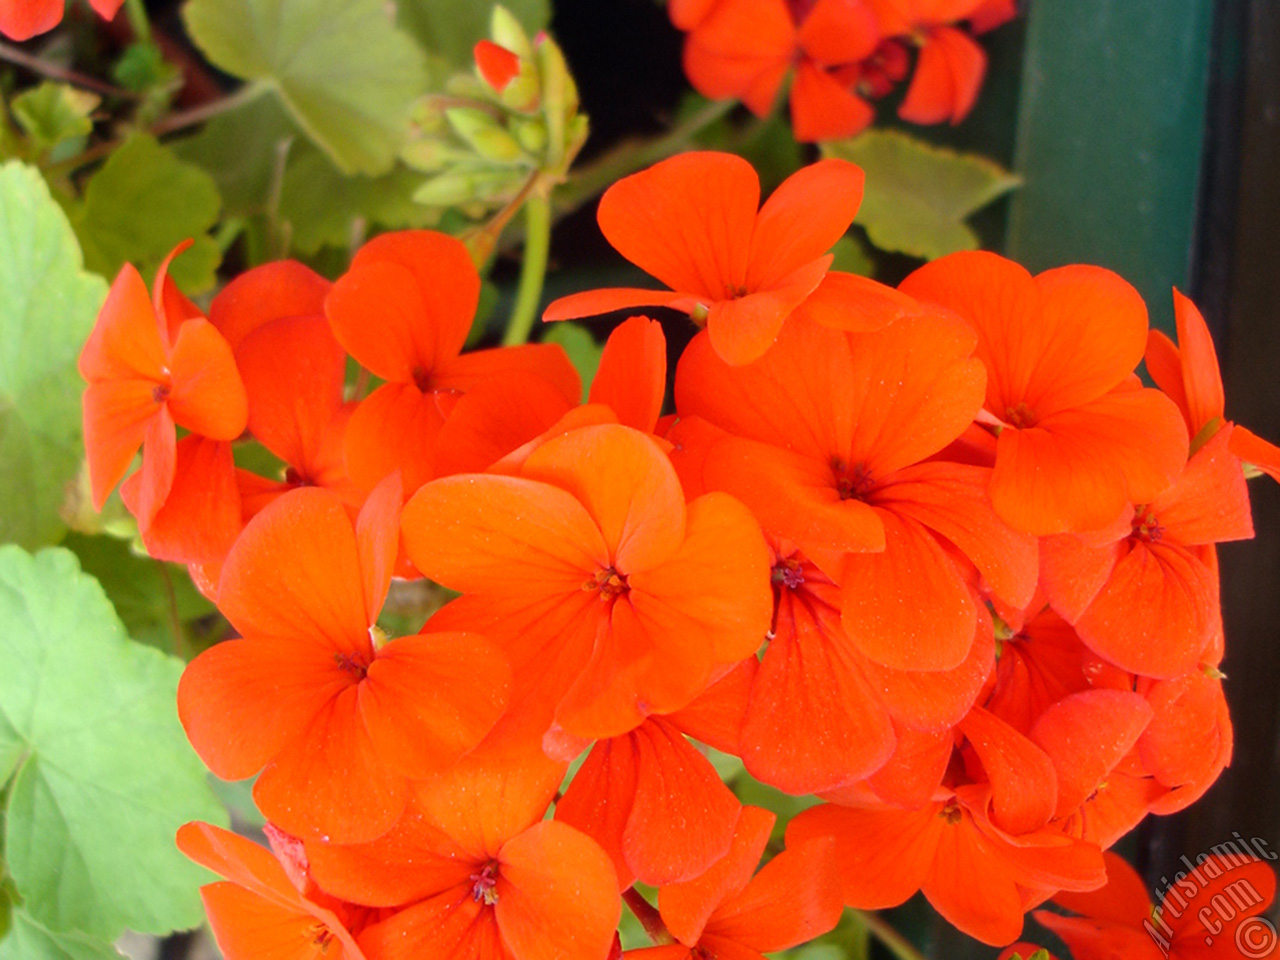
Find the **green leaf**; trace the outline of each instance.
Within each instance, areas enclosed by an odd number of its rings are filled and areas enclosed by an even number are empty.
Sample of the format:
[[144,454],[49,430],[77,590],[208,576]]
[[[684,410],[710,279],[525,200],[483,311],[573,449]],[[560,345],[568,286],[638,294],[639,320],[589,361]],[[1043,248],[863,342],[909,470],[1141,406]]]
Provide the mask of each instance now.
[[0,960],[118,960],[121,956],[108,941],[75,932],[56,933],[34,920],[22,907],[14,907],[12,915],[12,926],[7,936],[0,940]]
[[599,366],[603,348],[586,328],[580,325],[568,322],[560,322],[553,324],[549,324],[541,339],[543,343],[557,344],[561,346],[578,372],[582,382],[583,402],[586,402],[590,387]]
[[380,174],[389,170],[407,133],[412,102],[425,91],[426,77],[422,53],[408,36],[397,30],[382,0],[191,0],[184,9],[184,18],[192,38],[213,64],[242,79],[267,83],[276,90],[296,121],[344,173]]
[[226,824],[226,812],[210,792],[201,763],[187,744],[176,715],[175,697],[181,662],[129,640],[99,584],[79,570],[74,553],[54,547],[32,556],[16,546],[0,547],[0,758],[21,750],[19,766],[8,792],[4,843],[9,870],[31,917],[50,931],[74,931],[113,940],[126,928],[156,935],[198,924],[202,916],[196,887],[207,875],[177,852],[173,837],[179,825],[194,819]]
[[[461,3],[456,0],[399,0],[398,15],[400,24],[417,39],[424,49],[443,58],[456,67],[470,67],[473,62],[473,48],[479,40],[488,38],[493,7],[498,4],[489,0],[469,0]],[[502,0],[501,5],[514,15],[530,36],[546,28],[551,18],[551,0]]]
[[[71,533],[62,544],[75,553],[84,572],[98,580],[131,638],[162,650],[184,652],[187,624],[217,613],[214,605],[197,590],[183,567],[169,564],[135,553],[127,541],[110,536],[87,536]],[[183,628],[183,637],[175,637],[175,619]]]
[[177,158],[172,151],[148,134],[136,134],[115,151],[89,182],[75,224],[83,246],[88,268],[112,278],[125,262],[132,263],[148,278],[177,244],[192,237],[196,244],[173,262],[171,273],[178,285],[191,294],[212,288],[221,251],[206,233],[217,221],[221,203],[215,183],[206,172]]
[[13,541],[32,548],[57,541],[66,529],[59,513],[67,486],[74,481],[82,458],[80,395],[84,386],[76,370],[77,357],[107,292],[105,282],[83,271],[81,254],[70,226],[38,172],[15,161],[0,167],[0,339],[0,541]]
[[281,146],[298,134],[296,127],[276,97],[264,96],[255,98],[238,108],[214,117],[194,136],[175,141],[171,145],[176,155],[182,160],[200,167],[212,176],[222,197],[225,214],[249,216],[263,212],[268,206]]
[[846,235],[837,240],[831,251],[834,257],[830,269],[870,277],[874,274],[875,265],[869,254],[865,244],[852,235]]
[[143,92],[180,81],[180,70],[165,59],[159,47],[150,42],[138,42],[130,45],[112,69],[112,77],[119,84],[130,91]]
[[968,216],[1019,185],[1022,180],[987,158],[931,146],[902,132],[870,130],[853,139],[823,146],[824,155],[844,158],[860,165],[867,175],[864,198],[854,222],[864,226],[872,243],[880,249],[930,259],[960,250],[977,249],[980,239],[964,222]]
[[364,221],[361,236],[370,228],[397,229],[433,226],[439,219],[439,213],[414,202],[413,195],[424,179],[421,174],[401,166],[380,177],[345,177],[320,151],[304,149],[291,158],[285,174],[280,202],[280,218],[292,225],[291,246],[302,253],[312,254],[327,246],[346,248],[351,247],[356,220]]
[[50,150],[67,140],[87,136],[92,130],[93,123],[89,115],[100,105],[101,98],[94,94],[79,90],[68,85],[45,81],[38,86],[14,97],[10,105],[14,118],[39,150]]

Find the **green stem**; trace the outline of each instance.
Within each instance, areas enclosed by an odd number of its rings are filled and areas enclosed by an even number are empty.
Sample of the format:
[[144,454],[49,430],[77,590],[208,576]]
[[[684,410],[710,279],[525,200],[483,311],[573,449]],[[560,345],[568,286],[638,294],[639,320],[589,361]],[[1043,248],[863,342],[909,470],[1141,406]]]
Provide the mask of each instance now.
[[125,0],[126,15],[133,30],[137,41],[141,43],[150,43],[152,39],[152,32],[144,0]]
[[138,99],[138,95],[132,92],[32,55],[18,47],[4,42],[0,42],[0,60],[13,63],[35,73],[104,95],[124,99]]
[[549,199],[543,190],[534,190],[525,201],[526,230],[521,271],[514,308],[503,341],[503,346],[513,346],[527,342],[538,312],[547,265],[551,230],[551,208]]
[[858,918],[874,937],[878,940],[899,960],[927,960],[913,945],[875,913],[856,910]]
[[652,942],[656,945],[666,945],[674,943],[674,938],[667,929],[658,911],[633,887],[622,893],[623,900],[639,921]]

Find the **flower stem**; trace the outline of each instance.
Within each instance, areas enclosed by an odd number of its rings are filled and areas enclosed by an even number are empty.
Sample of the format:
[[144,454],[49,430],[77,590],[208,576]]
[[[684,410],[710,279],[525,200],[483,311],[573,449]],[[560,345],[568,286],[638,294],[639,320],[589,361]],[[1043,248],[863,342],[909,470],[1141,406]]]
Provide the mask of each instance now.
[[0,59],[17,65],[40,75],[65,82],[73,86],[84,88],[105,96],[117,97],[123,99],[137,99],[138,95],[132,92],[32,55],[18,47],[4,42],[0,42]]
[[137,42],[142,43],[150,43],[152,39],[152,33],[148,16],[145,6],[144,0],[126,0],[125,5],[126,15],[135,35]]
[[652,942],[656,945],[667,945],[675,942],[674,938],[667,929],[659,913],[645,898],[639,891],[633,887],[625,891],[622,896],[624,901],[639,921]]
[[892,955],[900,960],[927,960],[913,945],[875,913],[857,910],[856,913],[860,922],[866,927],[869,932],[887,948]]
[[525,201],[525,239],[521,271],[514,308],[502,342],[505,347],[522,344],[528,340],[540,303],[547,265],[551,230],[551,205],[545,191],[534,190]]

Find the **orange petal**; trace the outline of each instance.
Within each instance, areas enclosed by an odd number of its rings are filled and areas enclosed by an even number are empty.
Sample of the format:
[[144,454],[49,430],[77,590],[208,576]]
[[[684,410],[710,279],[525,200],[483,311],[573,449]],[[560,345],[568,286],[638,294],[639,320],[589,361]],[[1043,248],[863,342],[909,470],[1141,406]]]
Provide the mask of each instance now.
[[1204,563],[1178,544],[1134,542],[1128,553],[1119,560],[1109,580],[1074,626],[1084,642],[1095,652],[1125,670],[1151,677],[1173,678],[1194,668],[1209,638],[1217,605],[1212,579]]
[[759,202],[758,177],[749,163],[735,155],[695,151],[674,157],[615,183],[602,195],[597,215],[602,232],[617,251],[671,289],[706,298],[710,304],[727,298],[746,281],[750,241]]
[[1125,550],[1123,538],[1099,545],[1091,544],[1088,539],[1072,534],[1063,534],[1041,538],[1042,583],[1047,598],[1055,611],[1069,623],[1077,621],[1106,583]]
[[1280,483],[1280,448],[1264,440],[1243,427],[1236,425],[1231,434],[1231,452],[1241,460],[1256,467]]
[[450,889],[398,912],[360,932],[358,943],[370,960],[505,960],[506,954],[494,913],[473,895],[471,882]]
[[1077,693],[1049,707],[1036,722],[1030,733],[1030,738],[1048,753],[1058,774],[1058,798],[1054,816],[1062,817],[1085,802],[1099,787],[1117,764],[1128,754],[1152,718],[1152,709],[1140,695],[1124,691],[1096,689]]
[[135,504],[135,515],[141,528],[149,527],[169,496],[173,483],[176,470],[176,428],[166,405],[157,415],[149,420],[142,452],[142,467],[138,474],[136,495],[130,498]]
[[810,8],[800,27],[799,34],[800,45],[808,56],[825,65],[836,66],[864,60],[874,52],[881,39],[879,23],[871,6],[865,3],[850,3],[845,0],[818,0]]
[[242,341],[234,356],[248,396],[248,428],[257,440],[291,466],[313,479],[311,472],[321,461],[332,421],[341,406],[347,356],[335,340],[323,316],[299,316],[271,321],[258,327]]
[[634,800],[623,837],[623,848],[627,864],[641,882],[657,886],[696,878],[728,853],[742,807],[706,759],[673,726],[652,717],[632,734],[636,748],[637,779]]
[[961,723],[960,728],[980,759],[991,785],[993,822],[1003,830],[1014,835],[1030,833],[1045,825],[1053,817],[1058,788],[1054,764],[1044,750],[1003,721],[979,707],[975,707]]
[[1223,386],[1213,341],[1203,317],[1192,301],[1175,289],[1173,294],[1183,386],[1185,393],[1190,433],[1196,434],[1210,421],[1223,416],[1225,405]]
[[948,27],[935,27],[928,31],[926,42],[921,48],[914,76],[898,112],[903,119],[916,124],[934,124],[946,121],[957,125],[972,108],[985,75],[987,60],[985,52],[965,32]]
[[232,640],[212,646],[188,665],[179,684],[178,712],[189,739],[208,767],[223,779],[236,780],[252,776],[304,732],[327,703],[350,683],[323,652],[317,657],[312,647],[295,642]]
[[662,290],[652,290],[629,288],[611,288],[574,294],[554,300],[545,310],[542,317],[545,322],[598,316],[616,311],[641,307],[658,307],[667,306],[687,313],[694,308],[695,302],[689,294]]
[[793,318],[802,318],[834,329],[860,333],[878,330],[903,317],[919,315],[923,308],[912,298],[891,287],[866,277],[838,271],[829,271],[819,286],[792,314]]
[[366,607],[356,536],[347,513],[335,494],[315,488],[302,488],[283,495],[249,522],[226,561],[219,588],[219,602],[223,612],[243,636],[299,639],[336,652],[365,655],[368,651],[368,629],[377,615]]
[[232,440],[238,437],[247,424],[248,401],[230,346],[213,325],[201,317],[182,323],[170,359],[172,391],[168,398],[168,405],[176,424],[216,440]]
[[935,858],[922,888],[930,904],[948,921],[969,935],[990,945],[1001,945],[1016,939],[1021,932],[1023,923],[1023,907],[1016,885],[1007,867],[1000,863],[991,846],[966,816],[942,829]]
[[420,489],[404,507],[403,538],[409,557],[425,575],[453,589],[465,592],[557,594],[578,592],[584,580],[609,563],[608,552],[593,519],[573,496],[557,487],[530,479],[487,475],[463,475],[438,479]]
[[192,822],[179,827],[176,837],[177,846],[187,857],[259,897],[282,906],[296,906],[301,904],[300,894],[277,859],[264,847],[232,832],[206,823]]
[[769,810],[745,805],[738,816],[729,852],[699,876],[687,881],[664,886],[659,893],[659,905],[662,918],[671,934],[684,943],[697,943],[710,919],[723,902],[744,890],[750,881],[769,840],[776,818]]
[[623,575],[650,569],[670,558],[685,537],[684,496],[673,467],[662,449],[647,435],[622,425],[603,425],[579,429],[552,439],[530,454],[521,471],[525,477],[551,484],[569,492],[584,506],[602,533],[612,565]]
[[748,945],[762,953],[787,949],[822,935],[835,927],[844,909],[839,887],[835,842],[829,838],[818,838],[793,845],[766,864],[746,888],[720,906],[707,925],[706,934],[712,937],[722,937]]
[[627,320],[611,333],[602,351],[599,367],[590,388],[589,402],[607,405],[618,415],[618,422],[644,432],[652,432],[661,412],[665,395],[667,365],[666,342],[660,322],[637,315]]
[[[359,960],[365,956],[335,915],[316,907],[314,912],[296,907],[289,908],[264,899],[233,883],[215,883],[201,887],[201,895],[218,948],[227,960],[308,960],[320,954],[327,960]],[[316,913],[328,914],[329,923],[319,920]]]
[[100,311],[95,325],[80,355],[78,366],[81,376],[90,382],[128,378],[142,378],[158,382],[162,381],[167,363],[165,342],[161,338],[159,323],[142,277],[132,265],[125,263],[117,276]]
[[361,717],[357,685],[351,685],[329,700],[298,737],[261,773],[253,789],[254,800],[269,820],[296,837],[339,843],[365,843],[389,831],[403,813],[409,797],[405,778],[389,768],[380,758],[376,744]]
[[787,846],[793,847],[813,838],[834,837],[844,903],[860,909],[882,909],[903,903],[918,890],[929,874],[946,822],[941,816],[941,804],[932,804],[918,811],[906,811],[892,808],[858,809],[823,804],[798,813],[787,827]]
[[711,99],[742,98],[759,117],[768,113],[797,49],[796,29],[785,3],[778,0],[744,0],[736,3],[717,5],[688,36],[684,49],[683,64],[687,78],[698,92]]
[[[891,721],[862,672],[839,620],[839,612],[802,587],[797,590],[782,589],[773,634],[754,682],[741,733],[741,756],[753,776],[788,793],[798,795],[815,792],[870,775],[889,759],[895,740]],[[779,736],[779,730],[805,731],[802,737]]]
[[398,639],[381,648],[359,688],[359,710],[380,755],[389,767],[410,778],[420,779],[445,769],[478,744],[493,727],[506,706],[511,674],[504,657],[492,645],[475,636],[436,633]]
[[747,364],[763,356],[773,344],[788,316],[819,286],[830,264],[830,256],[824,256],[800,267],[771,286],[733,299],[727,298],[711,303],[707,321],[707,331],[710,342],[717,354],[733,367]]
[[544,820],[506,843],[501,850],[495,914],[503,942],[510,955],[526,960],[598,960],[609,953],[621,913],[621,903],[614,885],[614,872],[608,857],[593,841],[563,823]]
[[886,534],[886,551],[876,554],[848,554],[842,576],[843,626],[859,650],[873,661],[902,670],[949,670],[964,661],[973,644],[977,613],[971,592],[933,535],[916,521],[888,510],[876,509]]
[[1229,745],[1231,736],[1231,723],[1221,681],[1197,670],[1180,677],[1155,683],[1145,694],[1155,714],[1138,743],[1143,766],[1161,783],[1170,787],[1214,780],[1221,767],[1224,742]]
[[1179,474],[1186,458],[1185,426],[1174,404],[1155,390],[1115,391],[1088,404],[1050,416],[1031,429],[1004,429],[997,441],[997,459],[990,490],[995,511],[1014,528],[1038,535],[1095,530],[1114,522],[1130,502],[1146,504],[1164,492]]
[[[176,444],[173,483],[163,504],[148,524],[139,528],[148,554],[157,559],[183,563],[215,563],[225,558],[242,529],[240,496],[237,484],[231,444],[191,434]],[[141,517],[141,472],[126,482],[121,492],[126,506]]]
[[932,461],[908,467],[892,475],[870,497],[871,503],[913,518],[947,539],[977,566],[993,593],[1013,606],[1023,608],[1030,603],[1036,587],[1038,567],[1037,540],[1005,525],[995,514],[986,493],[990,473],[984,468]]
[[[867,781],[867,785],[878,798],[891,805],[907,809],[921,809],[930,803],[941,784],[954,751],[954,737],[950,728],[940,732],[914,730],[910,727],[898,726],[895,751],[888,762]],[[827,793],[826,799],[839,802],[840,796]]]
[[431,383],[435,389],[469,391],[488,381],[522,375],[536,376],[556,388],[568,404],[576,404],[581,397],[582,387],[579,376],[562,347],[556,344],[525,344],[472,352],[438,361]]
[[790,106],[793,134],[798,142],[806,143],[842,139],[854,136],[870,125],[875,116],[873,107],[817,64],[807,59],[802,59],[798,64],[790,92]]
[[648,621],[654,633],[678,625],[682,644],[704,646],[714,661],[732,664],[756,652],[768,630],[773,605],[769,586],[770,556],[753,515],[740,503],[726,494],[710,493],[688,504],[685,538],[674,554],[661,565],[629,575],[630,600],[642,622]]
[[264,264],[242,273],[225,286],[214,298],[210,306],[209,319],[236,351],[248,335],[262,325],[274,320],[292,317],[324,317],[324,298],[331,288],[330,282],[296,261],[287,260]]
[[783,181],[760,209],[752,236],[746,283],[748,291],[776,287],[797,270],[823,256],[849,228],[862,199],[864,176],[861,168],[848,161],[828,158],[803,167]]
[[83,430],[94,509],[101,510],[111,492],[125,476],[155,421],[162,416],[172,422],[154,393],[158,384],[146,379],[122,379],[89,383],[83,397]]
[[1128,926],[1136,926],[1149,917],[1152,905],[1144,880],[1125,860],[1113,851],[1104,851],[1103,855],[1108,877],[1106,885],[1094,891],[1084,892],[1064,891],[1054,896],[1054,902],[1075,913],[1100,921],[1107,921]]
[[[435,444],[445,421],[440,395],[433,392],[424,394],[413,384],[386,383],[362,400],[348,420],[344,436],[345,461],[352,480],[364,489],[370,490],[392,472],[399,470],[406,490],[415,490],[435,476]],[[451,401],[452,395],[445,395],[443,399]]]
[[556,804],[555,817],[594,839],[610,858],[614,866],[619,890],[625,890],[635,882],[635,874],[627,862],[623,849],[623,839],[636,790],[638,771],[635,739],[630,735],[598,740]]
[[1148,373],[1158,388],[1168,396],[1178,407],[1186,419],[1189,434],[1193,435],[1200,431],[1191,420],[1183,379],[1181,360],[1178,348],[1164,332],[1154,328],[1149,331],[1146,351],[1144,358]]
[[1230,424],[1226,424],[1189,459],[1182,474],[1170,489],[1150,503],[1148,510],[1164,531],[1164,535],[1176,542],[1188,546],[1252,538],[1254,534],[1247,484],[1237,456],[1230,448],[1232,436],[1237,428]]

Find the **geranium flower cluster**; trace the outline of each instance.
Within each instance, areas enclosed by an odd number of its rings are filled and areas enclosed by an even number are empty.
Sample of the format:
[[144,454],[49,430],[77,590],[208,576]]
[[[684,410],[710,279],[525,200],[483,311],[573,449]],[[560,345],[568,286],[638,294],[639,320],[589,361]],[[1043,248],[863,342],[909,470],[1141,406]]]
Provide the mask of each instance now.
[[1013,0],[669,0],[671,22],[687,33],[683,59],[686,73],[695,90],[712,99],[739,99],[757,116],[767,116],[788,77],[790,113],[794,135],[799,141],[821,141],[851,137],[872,124],[874,104],[912,76],[897,111],[901,118],[915,124],[959,123],[972,109],[986,72],[987,55],[972,37],[1011,20],[1017,14]]
[[[656,939],[651,957],[760,956],[830,931],[844,907],[888,908],[921,891],[954,925],[993,945],[1017,940],[1025,913],[1061,891],[1093,891],[1108,881],[1103,852],[1147,814],[1179,810],[1205,791],[1231,757],[1231,728],[1223,695],[1215,543],[1252,536],[1245,474],[1254,466],[1280,474],[1280,450],[1226,420],[1213,345],[1194,305],[1177,295],[1179,345],[1149,329],[1144,303],[1125,281],[1101,267],[1068,266],[1035,276],[993,253],[954,254],[921,268],[896,289],[830,270],[829,248],[848,228],[861,198],[862,171],[838,159],[803,168],[761,205],[754,170],[737,157],[696,152],[665,161],[610,188],[598,212],[606,238],[669,289],[588,291],[551,304],[548,320],[662,304],[702,326],[675,369],[675,415],[664,417],[667,347],[659,322],[633,315],[610,335],[585,404],[578,377],[559,347],[541,345],[463,352],[480,281],[460,242],[430,231],[385,234],[368,243],[332,285],[294,262],[257,267],[226,286],[203,316],[160,271],[151,298],[132,267],[118,277],[81,361],[92,494],[101,505],[142,447],[142,464],[122,489],[152,555],[187,564],[239,634],[195,658],[179,686],[179,715],[198,754],[223,779],[252,777],[273,852],[204,824],[183,828],[181,849],[227,879],[204,889],[211,924],[227,957],[603,959],[613,953],[623,898]],[[825,800],[786,824],[786,847],[757,872],[775,816],[738,802],[698,743],[738,756],[759,781]],[[389,638],[378,619],[392,579],[425,577],[459,594],[411,636]],[[250,436],[280,460],[271,477],[236,467],[236,447]],[[1144,388],[1133,371],[1144,357],[1159,389]],[[659,888],[656,909],[634,884]]]

